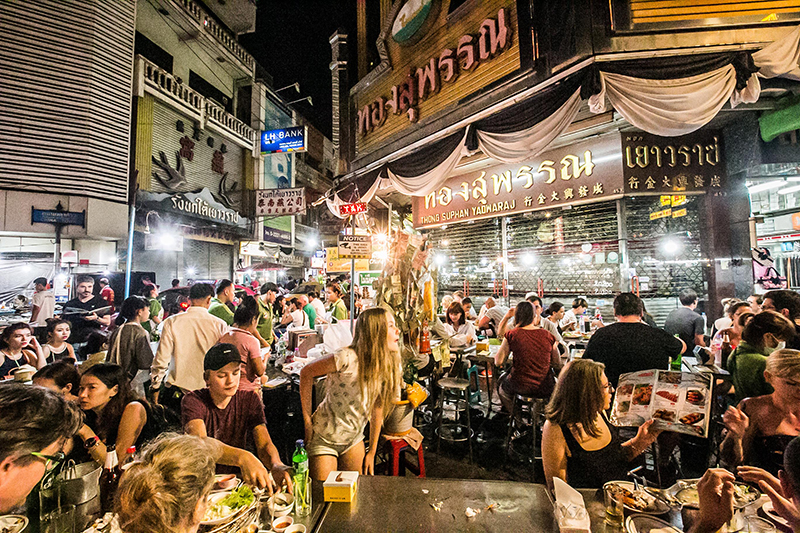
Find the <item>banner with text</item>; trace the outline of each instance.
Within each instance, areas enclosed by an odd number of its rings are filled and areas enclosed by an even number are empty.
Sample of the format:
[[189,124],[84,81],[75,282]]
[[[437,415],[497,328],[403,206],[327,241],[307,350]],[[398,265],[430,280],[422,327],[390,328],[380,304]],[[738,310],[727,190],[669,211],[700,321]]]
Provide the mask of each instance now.
[[623,192],[623,172],[620,134],[615,133],[541,153],[535,160],[514,164],[505,164],[451,178],[440,188],[423,197],[413,197],[413,219],[415,228],[434,227],[457,222],[502,216],[541,209],[619,198]]
[[305,212],[306,205],[304,188],[277,188],[273,189],[261,189],[256,191],[256,216],[276,216],[300,214]]

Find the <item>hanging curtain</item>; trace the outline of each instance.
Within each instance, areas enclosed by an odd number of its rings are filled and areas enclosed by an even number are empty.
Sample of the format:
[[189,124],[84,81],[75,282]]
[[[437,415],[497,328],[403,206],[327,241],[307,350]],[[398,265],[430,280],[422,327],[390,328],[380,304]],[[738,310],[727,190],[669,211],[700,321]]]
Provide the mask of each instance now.
[[759,67],[758,76],[766,78],[783,77],[800,81],[800,41],[800,25],[781,38],[752,54],[755,65]]
[[466,151],[467,127],[437,142],[409,155],[387,164],[385,168],[387,177],[397,191],[410,196],[424,196],[442,185]]
[[326,199],[326,205],[331,213],[338,218],[342,219],[346,217],[339,214],[339,205],[350,203],[369,203],[381,187],[384,181],[380,175],[380,169],[365,175],[365,182],[374,175],[374,180],[372,184],[366,192],[360,195],[360,197],[352,202],[346,202],[339,197],[339,191],[334,192],[332,196],[329,195]]

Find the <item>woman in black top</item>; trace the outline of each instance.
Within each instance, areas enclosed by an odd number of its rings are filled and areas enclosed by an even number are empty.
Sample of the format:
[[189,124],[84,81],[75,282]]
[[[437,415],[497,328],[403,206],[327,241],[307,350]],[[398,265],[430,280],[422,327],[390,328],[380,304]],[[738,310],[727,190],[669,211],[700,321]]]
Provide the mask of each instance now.
[[634,438],[626,442],[622,442],[615,427],[608,422],[604,411],[610,408],[613,388],[604,373],[604,365],[590,360],[578,359],[567,364],[561,372],[555,390],[547,407],[542,440],[543,465],[548,487],[553,489],[553,477],[559,477],[575,488],[598,488],[608,481],[625,479],[631,461],[642,453],[656,438],[661,431],[651,430],[652,420],[644,423]]

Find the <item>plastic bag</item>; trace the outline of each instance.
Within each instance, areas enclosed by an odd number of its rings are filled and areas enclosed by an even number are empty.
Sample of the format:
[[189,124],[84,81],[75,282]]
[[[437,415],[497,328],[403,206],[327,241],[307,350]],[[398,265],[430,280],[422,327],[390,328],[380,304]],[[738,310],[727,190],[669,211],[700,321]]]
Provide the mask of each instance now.
[[326,330],[323,337],[324,348],[326,353],[332,353],[337,351],[342,348],[349,346],[352,342],[353,338],[350,329],[350,320],[341,320],[335,324],[331,324]]

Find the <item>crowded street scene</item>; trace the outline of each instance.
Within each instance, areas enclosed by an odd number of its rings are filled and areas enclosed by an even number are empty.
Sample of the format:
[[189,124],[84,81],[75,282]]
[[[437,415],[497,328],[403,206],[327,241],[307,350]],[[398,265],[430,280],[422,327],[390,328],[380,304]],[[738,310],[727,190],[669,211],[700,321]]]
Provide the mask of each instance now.
[[800,0],[82,0],[0,1],[0,533],[336,533],[341,532],[800,533]]

